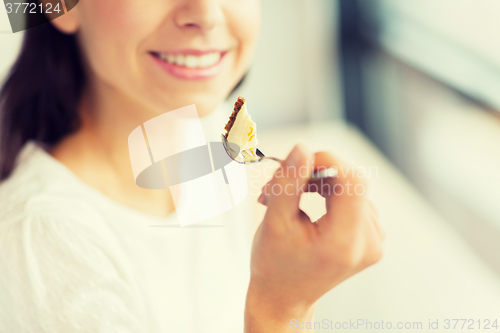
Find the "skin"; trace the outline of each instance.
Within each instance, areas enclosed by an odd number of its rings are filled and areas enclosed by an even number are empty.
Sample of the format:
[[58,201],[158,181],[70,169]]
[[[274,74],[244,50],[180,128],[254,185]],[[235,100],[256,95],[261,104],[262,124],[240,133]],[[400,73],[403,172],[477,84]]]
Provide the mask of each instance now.
[[[74,134],[61,141],[51,153],[85,182],[123,204],[154,215],[167,216],[174,208],[169,190],[150,191],[137,187],[133,179],[128,153],[127,138],[131,131],[144,122],[160,114],[188,105],[195,104],[200,117],[210,113],[222,102],[248,69],[258,37],[260,22],[260,0],[153,0],[149,1],[123,0],[117,5],[116,1],[106,0],[87,0],[81,2],[70,12],[51,22],[64,33],[76,34],[81,46],[89,82],[85,90],[80,109],[83,126]],[[149,51],[179,50],[180,49],[220,49],[228,51],[222,72],[212,79],[193,81],[180,79],[166,73],[153,61]]]
[[[120,203],[152,215],[165,216],[174,210],[170,192],[166,190],[152,191],[138,188],[132,178],[127,143],[128,134],[140,124],[158,115],[187,105],[196,104],[200,117],[208,114],[220,104],[249,68],[259,32],[260,20],[260,0],[122,0],[118,6],[113,0],[84,0],[70,12],[52,21],[59,30],[68,34],[76,34],[82,50],[88,81],[79,107],[83,125],[77,132],[63,139],[50,153],[86,183]],[[376,262],[380,259],[383,233],[372,205],[364,196],[331,195],[323,190],[318,190],[326,199],[328,213],[317,223],[313,224],[298,208],[300,194],[308,180],[313,163],[318,167],[341,166],[329,153],[310,154],[305,148],[298,146],[291,153],[282,167],[309,167],[307,175],[276,175],[268,185],[286,186],[291,195],[262,195],[259,201],[269,207],[254,239],[251,267],[251,280],[247,296],[245,316],[245,332],[300,332],[289,328],[290,318],[305,321],[312,319],[316,302],[323,294],[349,277]],[[198,81],[180,79],[163,71],[152,61],[149,51],[187,49],[223,49],[228,51],[223,70],[215,77]],[[349,181],[355,184],[362,180],[338,178],[331,180],[342,185]]]
[[[372,203],[364,195],[349,195],[347,189],[366,185],[363,180],[353,175],[344,175],[340,171],[338,176],[324,182],[317,192],[325,198],[327,213],[314,224],[299,208],[300,194],[307,190],[313,167],[317,169],[333,167],[339,170],[347,170],[348,166],[343,165],[329,153],[323,152],[312,154],[299,144],[292,151],[269,183],[265,186],[259,199],[260,203],[268,207],[263,221],[260,225],[254,238],[251,263],[251,278],[247,298],[245,319],[249,332],[296,332],[301,330],[290,328],[290,320],[295,318],[299,322],[312,321],[316,302],[320,297],[346,279],[379,261],[382,256],[382,244],[385,234],[378,220],[378,214]],[[285,190],[288,195],[276,195],[281,191],[269,191],[272,187]]]

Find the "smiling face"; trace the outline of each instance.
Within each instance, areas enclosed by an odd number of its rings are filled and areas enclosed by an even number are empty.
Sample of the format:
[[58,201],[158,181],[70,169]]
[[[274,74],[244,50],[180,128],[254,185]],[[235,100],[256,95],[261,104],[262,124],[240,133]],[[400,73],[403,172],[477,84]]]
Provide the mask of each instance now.
[[150,0],[146,1],[130,0],[86,0],[80,2],[74,9],[53,22],[60,29],[69,33],[76,32],[90,72],[91,81],[96,80],[126,98],[159,114],[188,105],[195,104],[201,116],[209,113],[223,100],[248,70],[258,36],[260,21],[260,0]]

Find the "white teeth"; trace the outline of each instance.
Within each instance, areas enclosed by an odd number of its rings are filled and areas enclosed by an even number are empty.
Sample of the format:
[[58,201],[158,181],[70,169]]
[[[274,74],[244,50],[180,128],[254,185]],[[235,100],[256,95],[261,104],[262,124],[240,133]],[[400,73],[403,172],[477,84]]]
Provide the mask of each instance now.
[[208,54],[206,55],[202,55],[204,56],[199,57],[199,61],[198,63],[199,67],[208,67],[208,66],[210,63],[210,55]]
[[185,63],[185,57],[181,55],[177,55],[176,58],[175,64],[180,65],[178,66],[183,66]]
[[213,59],[212,59],[214,64],[218,63],[219,62],[221,58],[221,54],[217,52],[218,53],[213,53]]
[[175,63],[176,59],[176,56],[174,55],[167,55],[167,57],[166,57],[168,62],[171,63]]
[[186,56],[178,54],[178,55],[158,53],[158,57],[163,61],[180,66],[184,66],[190,68],[207,68],[213,66],[219,62],[221,58],[221,52],[213,52],[200,56],[188,55]]
[[186,58],[185,66],[189,68],[197,68],[199,63],[199,57],[197,57],[189,55]]

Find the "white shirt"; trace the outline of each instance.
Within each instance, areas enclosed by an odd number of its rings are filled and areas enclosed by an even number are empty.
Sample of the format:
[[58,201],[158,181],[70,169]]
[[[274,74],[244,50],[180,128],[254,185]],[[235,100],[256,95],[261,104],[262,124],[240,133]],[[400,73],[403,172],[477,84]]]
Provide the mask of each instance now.
[[85,183],[33,141],[24,146],[13,174],[0,185],[0,332],[218,332],[243,332],[244,302],[250,274],[249,268],[252,228],[246,211],[249,207],[248,200],[235,208],[219,216],[190,227],[181,228],[174,213],[167,218],[155,217],[120,204]]

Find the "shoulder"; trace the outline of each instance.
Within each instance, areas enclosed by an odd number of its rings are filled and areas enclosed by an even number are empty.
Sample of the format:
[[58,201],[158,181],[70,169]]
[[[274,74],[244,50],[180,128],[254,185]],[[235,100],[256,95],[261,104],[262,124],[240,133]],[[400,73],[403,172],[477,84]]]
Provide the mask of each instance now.
[[111,244],[110,233],[106,228],[106,223],[96,209],[78,195],[78,190],[74,188],[71,177],[64,174],[65,170],[55,163],[42,148],[30,141],[23,149],[18,157],[15,169],[9,178],[0,184],[0,253],[11,252],[17,250],[27,254],[30,249],[34,250],[38,256],[48,251],[82,251],[90,240],[96,241],[104,239]]
[[0,332],[3,324],[12,331],[45,331],[42,327],[22,327],[23,323],[39,323],[44,325],[47,331],[56,331],[63,327],[68,331],[77,331],[74,325],[98,332],[102,324],[110,323],[111,318],[118,325],[125,324],[130,327],[139,327],[141,302],[131,269],[116,237],[102,217],[95,209],[72,193],[64,184],[64,179],[58,179],[57,170],[49,170],[53,166],[35,151],[25,154],[11,176],[0,185],[0,273],[0,296],[10,307],[0,309]]
[[[26,214],[19,222],[3,226],[0,230],[0,296],[10,307],[0,309],[0,321],[11,331],[42,331],[103,332],[111,330],[116,326],[128,327],[131,331],[139,331],[144,319],[144,306],[142,297],[133,275],[133,271],[113,237],[107,232],[102,233],[73,216],[43,212]],[[36,326],[22,327],[27,324]]]
[[68,171],[63,168],[40,146],[32,141],[28,141],[22,149],[16,160],[16,167],[8,178],[0,183],[0,228],[15,223],[19,223],[28,216],[55,216],[81,219],[92,214],[92,209],[83,201],[78,199],[78,191]]
[[[140,289],[136,282],[133,269],[115,236],[97,214],[92,214],[77,206],[77,211],[67,212],[76,206],[69,199],[66,207],[56,207],[52,199],[40,197],[28,205],[17,219],[0,225],[0,296],[10,308],[0,309],[0,321],[11,331],[42,331],[103,332],[111,330],[116,326],[126,327],[131,331],[139,331],[144,322],[144,306]],[[32,325],[44,325],[40,328],[34,326],[22,327],[28,323]],[[57,203],[64,205],[63,199],[57,199]]]
[[[74,243],[102,240],[108,244],[112,244],[112,235],[103,217],[80,193],[77,185],[67,171],[59,165],[39,146],[30,141],[23,149],[18,157],[16,166],[10,177],[0,184],[0,250],[12,250],[22,244],[30,248],[43,247],[42,251],[49,248],[55,250],[55,246],[64,246],[69,239],[78,236]],[[19,240],[15,243],[8,243],[14,239]],[[69,250],[61,248],[61,252]],[[83,249],[83,244],[78,245]]]
[[10,176],[6,179],[0,182],[0,226],[20,219],[26,212],[30,203],[49,194],[49,190],[52,180],[52,174],[50,170],[51,167],[42,152],[42,148],[37,145],[33,142],[26,143],[16,159],[16,165]]

